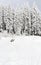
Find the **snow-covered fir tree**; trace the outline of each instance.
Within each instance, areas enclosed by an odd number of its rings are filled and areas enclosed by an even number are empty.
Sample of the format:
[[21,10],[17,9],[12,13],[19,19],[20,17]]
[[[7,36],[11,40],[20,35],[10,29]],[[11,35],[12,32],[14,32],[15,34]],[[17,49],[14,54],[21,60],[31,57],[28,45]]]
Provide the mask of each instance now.
[[32,34],[37,34],[38,36],[39,32],[39,28],[41,20],[40,15],[40,13],[35,3],[34,3],[30,13],[31,15],[31,34],[34,35]]

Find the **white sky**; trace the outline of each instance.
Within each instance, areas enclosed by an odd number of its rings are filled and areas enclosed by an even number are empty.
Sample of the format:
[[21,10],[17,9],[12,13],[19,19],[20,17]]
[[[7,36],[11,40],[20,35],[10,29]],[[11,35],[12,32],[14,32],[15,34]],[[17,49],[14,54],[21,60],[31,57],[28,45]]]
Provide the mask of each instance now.
[[30,5],[30,7],[33,3],[35,1],[39,9],[41,10],[41,0],[0,0],[0,5],[8,6],[9,5],[14,8],[18,6],[24,5],[22,4],[25,3],[28,1]]

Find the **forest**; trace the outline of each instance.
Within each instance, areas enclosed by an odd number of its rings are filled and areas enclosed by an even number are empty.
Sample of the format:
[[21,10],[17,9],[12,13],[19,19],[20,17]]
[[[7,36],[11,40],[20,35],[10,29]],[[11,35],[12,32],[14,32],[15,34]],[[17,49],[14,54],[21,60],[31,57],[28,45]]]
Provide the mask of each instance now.
[[16,11],[15,9],[10,7],[11,6],[7,7],[2,7],[4,6],[0,7],[0,33],[6,31],[8,32],[6,33],[9,33],[17,35],[37,35],[41,36],[41,13],[38,9],[36,5],[33,5],[33,7],[23,6],[25,7],[16,8]]

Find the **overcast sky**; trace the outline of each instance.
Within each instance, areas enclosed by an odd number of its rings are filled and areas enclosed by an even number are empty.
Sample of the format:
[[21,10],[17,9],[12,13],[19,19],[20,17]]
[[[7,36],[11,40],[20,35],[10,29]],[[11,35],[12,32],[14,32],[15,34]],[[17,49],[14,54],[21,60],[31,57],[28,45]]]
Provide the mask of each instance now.
[[22,4],[25,3],[28,1],[31,7],[34,1],[35,1],[39,9],[41,10],[41,0],[0,0],[0,5],[8,6],[9,5],[14,8],[18,6],[24,5]]

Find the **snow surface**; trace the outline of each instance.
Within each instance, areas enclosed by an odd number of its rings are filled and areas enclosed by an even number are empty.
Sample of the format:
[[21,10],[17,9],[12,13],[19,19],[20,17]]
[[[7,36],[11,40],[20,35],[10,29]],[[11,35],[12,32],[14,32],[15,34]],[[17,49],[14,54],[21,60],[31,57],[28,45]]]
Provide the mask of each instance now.
[[[38,37],[34,36],[15,36],[11,37],[4,37],[0,38],[0,65],[41,65],[41,37],[36,36]],[[14,39],[14,41],[12,42],[9,41],[11,40]]]

